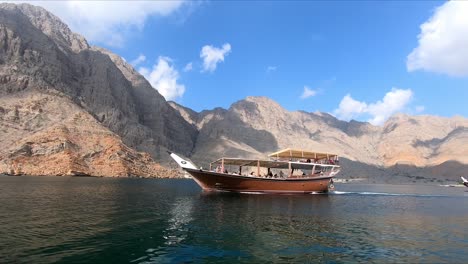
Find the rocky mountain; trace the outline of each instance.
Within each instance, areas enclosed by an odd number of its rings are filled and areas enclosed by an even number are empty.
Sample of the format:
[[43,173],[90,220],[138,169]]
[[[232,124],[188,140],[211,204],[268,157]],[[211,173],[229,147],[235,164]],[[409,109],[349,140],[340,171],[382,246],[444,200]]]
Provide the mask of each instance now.
[[0,151],[0,171],[13,175],[64,175],[93,176],[107,176],[176,177],[176,174],[156,164],[147,153],[138,152],[130,148],[123,143],[119,136],[109,130],[88,113],[69,100],[58,93],[52,91],[48,93],[31,93],[27,92],[0,98],[0,130],[2,134],[0,141],[0,146],[8,146]]
[[289,147],[336,153],[343,157],[342,164],[346,168],[341,175],[347,177],[379,178],[378,181],[403,181],[413,180],[408,178],[422,177],[428,181],[441,180],[457,180],[468,168],[468,148],[461,147],[468,143],[468,119],[460,117],[446,118],[431,116],[413,116],[398,114],[392,117],[382,126],[374,126],[369,123],[356,121],[344,122],[326,113],[290,112],[283,108],[276,102],[266,97],[250,97],[235,103],[227,110],[218,108],[211,111],[197,113],[173,102],[169,103],[191,124],[197,127],[199,133],[192,157],[194,161],[207,166],[209,161],[221,156],[234,156],[263,157],[276,150]]
[[[25,124],[20,112],[24,105],[33,105],[37,103],[34,98],[42,98],[46,101],[56,102],[56,105],[45,104],[46,107],[55,107],[62,101],[66,105],[74,105],[75,112],[65,112],[71,114],[79,112],[89,120],[92,116],[99,126],[96,133],[102,133],[101,129],[106,129],[116,137],[120,137],[126,146],[149,153],[153,158],[164,161],[167,157],[165,150],[169,149],[188,155],[193,148],[197,130],[183,119],[145,79],[120,57],[100,48],[90,46],[83,37],[70,31],[68,27],[55,16],[42,8],[26,4],[15,5],[3,3],[0,7],[0,96],[4,102],[22,102],[7,108],[3,107],[0,113],[1,126],[5,132],[2,137],[2,147],[0,154],[4,158],[7,152],[18,139],[15,135],[31,136],[35,133],[43,132],[57,122],[67,124],[69,115],[49,109],[41,108],[48,114],[48,118],[41,119],[36,130],[30,130],[29,123]],[[82,126],[76,125],[76,129],[86,129],[87,122],[83,122]],[[24,114],[28,118],[33,118],[35,111]],[[8,117],[13,114],[20,113],[14,119]],[[46,132],[43,137],[48,137]]]
[[151,177],[176,176],[153,161],[175,167],[165,151],[169,150],[185,155],[204,167],[211,161],[222,156],[264,158],[268,153],[288,147],[336,153],[343,157],[340,161],[344,168],[340,176],[344,178],[363,178],[378,182],[437,181],[456,180],[468,171],[468,148],[464,147],[468,141],[468,119],[461,117],[446,118],[430,116],[395,115],[382,126],[374,126],[368,123],[355,121],[345,122],[325,113],[289,112],[272,100],[265,97],[250,97],[235,103],[228,109],[217,108],[199,112],[165,100],[145,79],[120,57],[107,50],[89,45],[83,37],[74,33],[59,19],[42,8],[26,4],[4,4],[0,5],[0,173],[40,175],[146,176]]

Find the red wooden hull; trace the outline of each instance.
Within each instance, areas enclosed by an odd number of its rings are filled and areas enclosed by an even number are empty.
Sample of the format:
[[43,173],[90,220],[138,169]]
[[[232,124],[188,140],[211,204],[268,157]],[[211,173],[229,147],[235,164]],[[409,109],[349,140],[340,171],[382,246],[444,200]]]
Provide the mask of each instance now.
[[267,178],[253,177],[205,171],[192,169],[185,169],[204,190],[211,191],[249,192],[276,193],[324,193],[328,192],[328,188],[332,178],[332,176],[322,176],[306,178],[291,178],[285,179]]

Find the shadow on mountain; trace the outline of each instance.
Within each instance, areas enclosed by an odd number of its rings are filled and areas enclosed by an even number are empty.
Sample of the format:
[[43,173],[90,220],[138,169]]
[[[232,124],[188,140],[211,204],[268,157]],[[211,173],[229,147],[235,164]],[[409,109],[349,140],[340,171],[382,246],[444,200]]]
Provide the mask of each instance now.
[[327,113],[321,113],[319,116],[318,114],[301,111],[302,112],[309,115],[312,118],[320,121],[325,123],[329,126],[337,129],[342,131],[351,137],[360,137],[367,133],[367,127],[370,124],[366,122],[361,122],[354,120],[348,122],[340,120],[333,116]]
[[421,147],[432,148],[437,147],[449,139],[456,136],[460,135],[464,133],[468,133],[468,127],[457,127],[457,128],[448,133],[446,137],[440,138],[434,138],[430,140],[415,140],[412,145],[414,148]]
[[461,176],[465,175],[468,170],[468,164],[463,164],[457,161],[447,161],[441,164],[435,166],[419,167],[407,164],[398,164],[387,168],[350,160],[345,158],[340,158],[340,165],[342,166],[342,170],[338,175],[337,179],[351,180],[357,180],[368,183],[390,183],[395,184],[418,183],[433,183],[458,182]]
[[254,158],[256,153],[270,153],[278,150],[278,144],[276,139],[273,134],[265,130],[258,130],[251,127],[251,125],[244,122],[236,115],[232,113],[223,111],[222,115],[207,122],[200,131],[196,144],[196,156],[193,157],[196,162],[206,163],[222,156]]

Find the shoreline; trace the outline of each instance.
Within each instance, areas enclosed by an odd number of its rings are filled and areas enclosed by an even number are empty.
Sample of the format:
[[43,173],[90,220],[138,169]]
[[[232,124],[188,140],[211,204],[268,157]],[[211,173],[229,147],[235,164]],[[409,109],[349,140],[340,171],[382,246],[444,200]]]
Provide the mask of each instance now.
[[[382,181],[373,179],[365,178],[360,178],[344,179],[339,177],[333,179],[335,184],[344,184],[348,185],[357,184],[370,184],[393,185],[426,185],[430,186],[451,187],[459,188],[460,187],[466,187],[459,182],[451,181],[430,182],[424,181],[406,181],[394,182]],[[178,177],[153,177],[131,176],[103,176],[81,175],[20,175],[0,174],[0,177],[55,177],[78,178],[109,178],[118,179],[116,178],[125,179],[164,179],[187,180],[192,180],[191,178],[187,178],[182,176]]]
[[6,174],[0,173],[0,177],[54,177],[75,178],[112,178],[133,179],[188,179],[182,176],[176,177],[166,176],[168,177],[155,177],[135,176],[103,176],[83,175],[39,175],[19,174],[21,175],[15,174]]

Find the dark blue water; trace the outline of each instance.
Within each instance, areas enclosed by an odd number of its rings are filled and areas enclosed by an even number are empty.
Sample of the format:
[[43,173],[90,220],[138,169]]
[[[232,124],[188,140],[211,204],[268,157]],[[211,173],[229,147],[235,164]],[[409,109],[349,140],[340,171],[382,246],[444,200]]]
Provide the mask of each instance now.
[[468,254],[468,188],[452,188],[435,186],[375,185],[337,185],[337,192],[327,195],[267,195],[216,193],[206,194],[191,180],[43,177],[6,177],[0,177],[0,262],[5,263],[238,263],[376,262],[466,263]]

